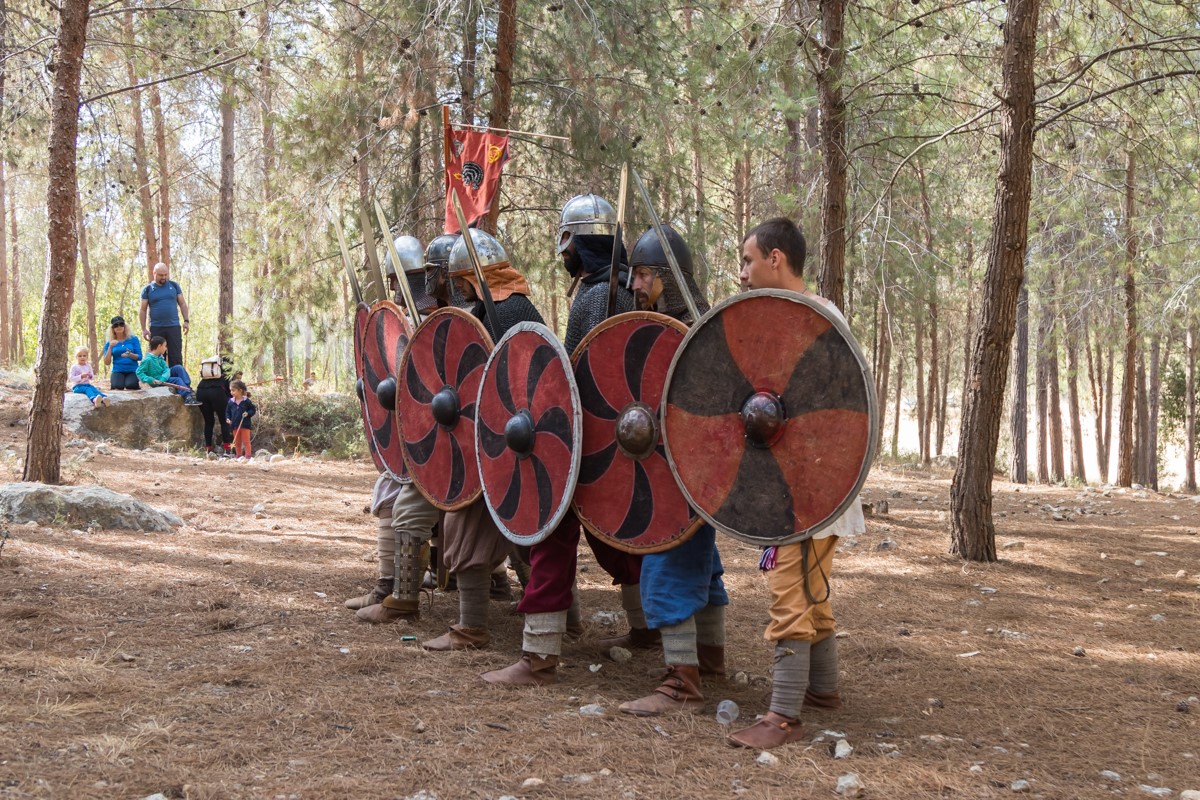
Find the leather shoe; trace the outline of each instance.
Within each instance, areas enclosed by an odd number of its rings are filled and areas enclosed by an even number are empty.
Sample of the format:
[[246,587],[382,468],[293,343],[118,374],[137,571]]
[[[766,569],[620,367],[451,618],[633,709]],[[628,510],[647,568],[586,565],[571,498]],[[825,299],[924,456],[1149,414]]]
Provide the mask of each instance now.
[[493,685],[520,687],[549,685],[557,682],[556,668],[560,659],[555,655],[542,656],[525,652],[516,663],[503,669],[485,673],[481,676],[484,681]]
[[419,617],[419,601],[403,601],[397,600],[389,594],[380,603],[362,608],[356,611],[356,616],[359,620],[374,624],[385,624],[397,622],[401,620],[417,621]]
[[803,739],[804,731],[798,720],[790,719],[774,712],[769,712],[755,724],[729,735],[726,742],[732,746],[743,747],[761,750],[766,750]]
[[343,603],[346,608],[355,611],[382,602],[383,598],[389,596],[393,591],[393,578],[380,578],[371,591],[364,595],[348,599]]
[[674,711],[693,710],[698,709],[704,705],[704,697],[700,690],[698,666],[689,665],[669,665],[663,683],[648,696],[621,704],[618,709],[622,712],[636,716],[657,716]]
[[422,648],[429,651],[443,652],[486,648],[490,644],[491,636],[485,628],[469,628],[456,624],[441,636],[423,643]]

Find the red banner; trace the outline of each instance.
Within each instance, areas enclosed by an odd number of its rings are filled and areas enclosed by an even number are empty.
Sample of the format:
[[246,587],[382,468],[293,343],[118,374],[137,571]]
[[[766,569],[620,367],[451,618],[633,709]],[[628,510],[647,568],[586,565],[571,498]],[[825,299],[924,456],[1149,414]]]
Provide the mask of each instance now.
[[459,233],[459,227],[452,203],[452,192],[457,192],[468,225],[472,225],[486,215],[498,191],[502,169],[508,157],[508,137],[481,131],[452,129],[446,112],[444,116],[444,147],[446,196],[445,219],[445,233]]

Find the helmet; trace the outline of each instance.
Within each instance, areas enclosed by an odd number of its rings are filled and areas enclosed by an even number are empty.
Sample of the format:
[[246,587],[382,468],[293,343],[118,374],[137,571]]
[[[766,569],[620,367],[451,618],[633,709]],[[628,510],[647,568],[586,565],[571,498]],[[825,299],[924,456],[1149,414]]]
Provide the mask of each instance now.
[[433,267],[447,268],[451,251],[454,245],[460,238],[458,234],[443,234],[431,240],[424,253],[424,261],[426,269]]
[[[502,245],[491,235],[481,230],[473,228],[469,231],[482,268],[508,261],[508,257]],[[473,270],[464,237],[459,237],[458,241],[453,246],[449,255],[449,269],[452,274],[470,274]]]
[[[669,269],[669,263],[661,243],[653,227],[640,236],[633,248],[629,262],[631,268],[642,266],[663,270]],[[679,266],[682,272],[688,275],[693,273],[692,257],[688,246],[680,234],[669,225],[663,225],[663,231]]]
[[457,234],[443,234],[433,239],[425,250],[425,278],[424,289],[426,294],[433,298],[440,298],[450,305],[464,307],[468,305],[463,297],[449,280],[449,260],[452,249],[461,237]]
[[[402,235],[395,239],[394,246],[400,260],[404,272],[419,271],[423,269],[424,259],[424,248],[419,239],[410,235]],[[390,249],[389,249],[382,265],[385,277],[396,275],[396,270],[392,262]]]
[[607,201],[597,195],[589,193],[572,197],[562,208],[558,230],[559,234],[558,253],[566,251],[575,235],[606,235],[611,236],[615,234],[617,215],[612,205]]

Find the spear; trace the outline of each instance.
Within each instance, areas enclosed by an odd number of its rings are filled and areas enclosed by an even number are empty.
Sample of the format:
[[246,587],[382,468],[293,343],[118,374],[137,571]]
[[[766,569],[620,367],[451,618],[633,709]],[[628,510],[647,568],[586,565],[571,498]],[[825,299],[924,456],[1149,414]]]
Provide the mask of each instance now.
[[375,248],[374,233],[366,208],[360,208],[360,222],[363,238],[363,243],[372,277],[376,284],[377,299],[381,300],[386,298],[386,282],[384,281],[377,252]]
[[610,268],[607,312],[606,316],[610,317],[614,315],[616,310],[618,283],[618,276],[623,238],[623,225],[625,213],[628,179],[629,165],[627,161],[622,165],[617,212],[617,217]]
[[350,258],[343,231],[337,215],[331,211],[331,217],[336,233],[344,265],[356,304],[361,304],[363,300],[362,291]]
[[498,338],[502,335],[498,317],[484,273],[469,229],[462,209],[457,190],[454,190],[451,197],[453,206],[475,275],[480,285],[480,295],[485,307],[486,314],[491,324],[494,335]]
[[655,231],[677,284],[685,300],[694,323],[700,319],[698,308],[689,290],[681,269],[664,231],[661,221],[654,209],[643,181],[635,168],[631,168],[631,172]]
[[385,234],[384,236],[388,253],[396,269],[398,282],[406,306],[414,327],[420,324],[421,318],[414,298],[393,240],[389,232],[389,227],[385,217],[383,209],[379,202],[375,199],[374,206],[378,221]]

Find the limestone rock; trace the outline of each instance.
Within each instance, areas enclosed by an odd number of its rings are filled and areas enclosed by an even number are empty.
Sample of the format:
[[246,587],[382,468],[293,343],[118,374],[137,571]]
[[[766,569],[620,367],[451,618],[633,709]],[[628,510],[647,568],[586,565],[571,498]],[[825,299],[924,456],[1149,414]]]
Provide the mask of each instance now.
[[85,396],[73,393],[66,394],[64,399],[63,420],[66,429],[83,437],[111,440],[124,447],[135,449],[144,449],[152,445],[168,444],[176,448],[188,447],[201,441],[203,433],[202,417],[194,407],[185,406],[179,396],[164,386],[133,391],[106,392],[111,404],[107,407],[94,408]]
[[49,524],[64,524],[82,527],[91,526],[106,529],[123,529],[168,532],[184,523],[180,518],[167,512],[160,511],[134,498],[98,486],[53,486],[37,483],[12,483],[0,485],[0,516],[16,523]]

